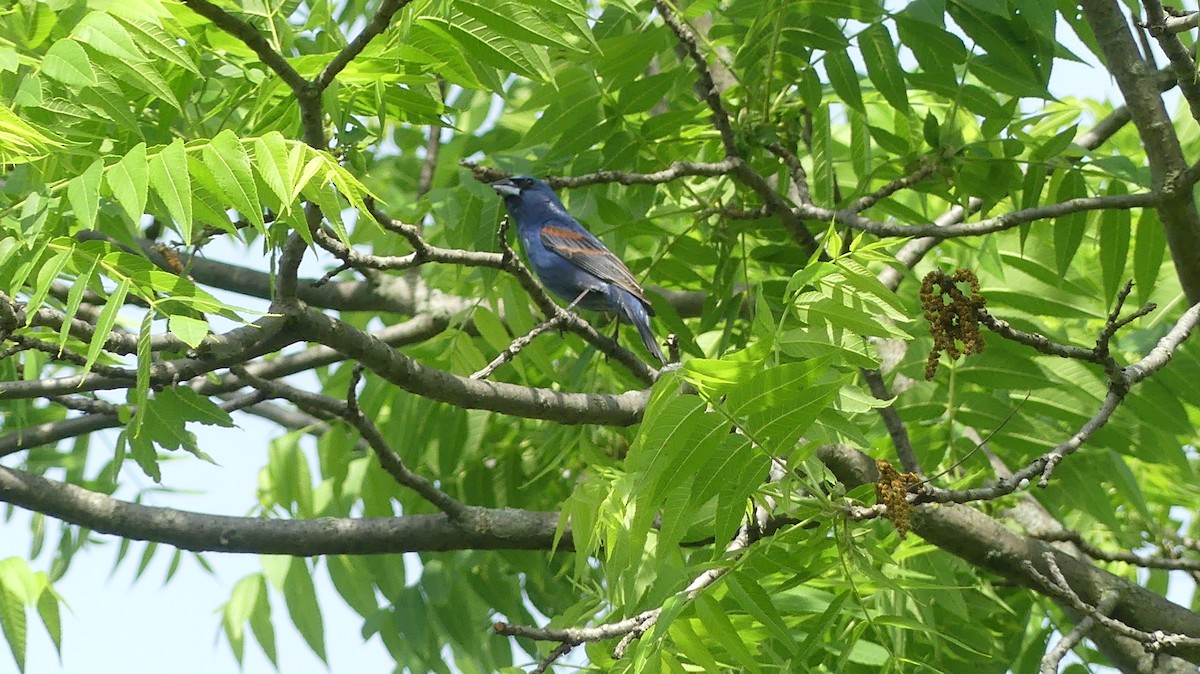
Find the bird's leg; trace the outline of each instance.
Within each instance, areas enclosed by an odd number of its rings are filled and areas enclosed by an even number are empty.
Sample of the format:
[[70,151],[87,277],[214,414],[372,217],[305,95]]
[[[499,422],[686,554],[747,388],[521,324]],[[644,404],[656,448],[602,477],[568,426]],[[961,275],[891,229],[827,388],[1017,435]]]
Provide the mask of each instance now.
[[574,307],[578,305],[591,290],[585,289],[573,300],[570,302],[566,308],[567,311],[572,311]]
[[[586,296],[591,291],[585,289],[573,300],[569,303],[565,309],[568,312],[573,312],[573,310]],[[560,321],[559,330],[560,335],[563,334],[564,328]]]

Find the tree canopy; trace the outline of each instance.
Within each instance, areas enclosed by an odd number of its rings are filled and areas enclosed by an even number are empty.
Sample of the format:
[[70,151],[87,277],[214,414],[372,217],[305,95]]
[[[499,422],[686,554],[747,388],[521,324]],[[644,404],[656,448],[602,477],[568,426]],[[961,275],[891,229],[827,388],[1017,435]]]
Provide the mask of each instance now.
[[[1200,177],[1200,83],[1193,49],[1199,14],[1165,9],[1158,1],[882,0],[344,0],[14,0],[0,11],[0,501],[42,516],[29,557],[0,560],[0,628],[22,670],[28,631],[40,623],[62,649],[57,582],[100,541],[120,537],[120,553],[174,549],[174,559],[229,553],[276,555],[234,586],[220,616],[227,644],[240,661],[249,640],[278,663],[274,628],[289,622],[322,658],[325,635],[313,579],[327,579],[404,672],[550,671],[563,656],[597,671],[1030,672],[1105,664],[1124,672],[1193,672],[1200,661],[1200,614],[1181,577],[1200,578],[1196,433],[1200,417],[1200,353],[1189,335],[1200,320],[1200,221],[1193,192]],[[671,364],[659,369],[628,327],[554,301],[524,265],[491,182],[517,173],[543,177],[646,287]],[[245,518],[168,508],[173,476],[234,449],[205,443],[204,426],[235,426],[250,414],[279,428],[235,450],[262,454],[258,493],[229,496],[253,507]],[[1100,61],[1093,77],[1116,81],[1121,105],[1048,90],[1056,66]],[[402,552],[420,553],[420,576],[406,575]],[[1182,94],[1177,114],[1162,101],[1166,90]]]

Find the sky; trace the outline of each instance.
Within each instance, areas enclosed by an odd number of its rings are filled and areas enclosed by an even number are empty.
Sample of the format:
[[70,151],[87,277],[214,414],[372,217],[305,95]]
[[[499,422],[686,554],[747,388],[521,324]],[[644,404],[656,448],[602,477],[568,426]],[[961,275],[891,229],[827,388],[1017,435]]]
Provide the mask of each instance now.
[[[155,671],[190,674],[237,671],[238,666],[220,630],[220,610],[234,584],[242,577],[262,570],[258,556],[209,553],[206,558],[215,570],[211,576],[187,555],[170,583],[163,582],[174,549],[163,546],[140,580],[133,578],[144,544],[135,543],[120,569],[112,573],[119,539],[102,535],[104,543],[80,553],[56,588],[66,603],[62,612],[64,651],[61,661],[36,616],[30,615],[26,671],[32,674],[132,674]],[[255,505],[258,471],[265,462],[273,425],[240,414],[235,430],[191,425],[202,447],[220,464],[216,466],[188,459],[163,464],[164,482],[181,493],[147,495],[145,503],[209,513],[247,515]],[[322,571],[314,579],[323,613],[330,671],[390,672],[395,665],[376,636],[364,643],[360,632],[362,620],[343,603]],[[1114,100],[1121,99],[1107,73],[1098,67],[1058,61],[1050,89],[1055,94]],[[271,595],[281,672],[319,672],[326,669],[290,624],[281,595]],[[29,514],[18,510],[0,534],[0,560],[10,556],[27,557],[30,549]],[[271,664],[247,634],[243,672],[272,672]],[[116,433],[106,432],[97,436],[93,451],[99,455],[112,448]],[[6,646],[0,643],[0,673],[16,670]],[[1060,27],[1060,38],[1079,56],[1088,52]],[[317,277],[323,272],[309,255],[302,273]],[[123,476],[149,482],[131,462],[125,466]],[[211,250],[214,256],[236,262],[231,248]],[[262,256],[242,255],[244,265],[262,264]],[[45,552],[32,566],[44,570],[50,557]],[[1172,91],[1167,108],[1175,111],[1180,97]],[[248,306],[244,299],[221,295],[236,305]]]

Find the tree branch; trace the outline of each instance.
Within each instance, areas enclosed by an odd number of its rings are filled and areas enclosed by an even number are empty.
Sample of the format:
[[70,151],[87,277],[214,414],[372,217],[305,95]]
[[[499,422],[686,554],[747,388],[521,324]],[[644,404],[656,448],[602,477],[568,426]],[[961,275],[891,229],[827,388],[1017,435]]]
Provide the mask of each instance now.
[[963,503],[971,501],[994,499],[1024,487],[1035,477],[1039,477],[1038,485],[1045,488],[1055,467],[1066,457],[1078,450],[1087,439],[1107,422],[1128,393],[1130,387],[1163,367],[1173,355],[1175,350],[1200,322],[1200,302],[1185,312],[1171,329],[1145,357],[1130,365],[1110,372],[1109,391],[1100,407],[1082,427],[1068,439],[1014,473],[1011,478],[1003,478],[982,487],[960,490],[945,490],[925,484],[920,499],[943,503]]
[[387,29],[394,15],[409,4],[410,0],[383,0],[370,21],[356,37],[352,40],[336,55],[329,62],[312,82],[312,87],[319,92],[324,91],[333,81],[336,76],[356,57],[361,53],[374,38]]
[[[1086,601],[1097,604],[1106,591],[1115,590],[1122,596],[1112,615],[1131,626],[1148,630],[1160,629],[1180,634],[1200,635],[1200,616],[1148,590],[1035,539],[1018,534],[994,519],[969,506],[940,504],[916,506],[911,517],[912,531],[927,541],[981,569],[998,574],[1022,586],[1041,592],[1044,586],[1022,563],[1032,559],[1037,569],[1045,568],[1044,554],[1050,553],[1078,593]],[[1104,652],[1122,671],[1193,672],[1195,667],[1183,665],[1173,658],[1161,663],[1131,641],[1115,635],[1107,636],[1096,635],[1096,640],[1107,645]],[[875,481],[879,475],[871,458],[849,447],[830,445],[819,448],[818,456],[848,489]],[[1200,651],[1177,653],[1193,662],[1200,662]],[[1157,669],[1148,669],[1153,661]]]
[[1100,210],[1122,210],[1155,206],[1161,204],[1162,198],[1156,191],[1122,195],[1103,195],[1071,199],[1061,202],[1013,211],[990,218],[973,222],[961,222],[961,215],[946,224],[907,225],[897,222],[872,220],[861,216],[849,209],[833,210],[813,205],[800,205],[794,210],[804,219],[833,222],[882,237],[930,237],[936,240],[967,236],[976,236],[1001,231],[1034,221],[1059,217],[1070,214]]
[[296,312],[302,333],[308,338],[332,348],[362,363],[378,375],[405,390],[435,400],[466,408],[485,409],[528,418],[546,419],[568,424],[594,424],[625,426],[640,422],[648,397],[648,390],[631,391],[617,395],[573,393],[495,382],[474,380],[428,367],[398,352],[379,341],[338,320],[310,309],[301,309]]
[[720,97],[720,93],[714,81],[706,59],[700,50],[696,35],[676,13],[667,0],[653,0],[656,10],[674,33],[694,64],[702,96],[712,112],[714,126],[720,135],[727,157],[738,157],[739,153],[729,116]]
[[252,25],[233,15],[207,0],[182,0],[183,4],[207,19],[227,33],[241,41],[259,56],[260,60],[297,94],[304,90],[309,84],[270,44]]
[[[56,482],[16,469],[0,468],[0,501],[40,513],[98,532],[133,540],[146,540],[171,545],[184,550],[306,556],[337,554],[374,554],[463,550],[552,550],[559,519],[559,513],[500,509],[473,508],[471,526],[461,526],[445,514],[370,518],[343,518],[325,517],[308,520],[288,520],[210,515],[130,503],[68,484]],[[572,550],[571,532],[563,532],[557,549]]]
[[1139,54],[1124,13],[1116,0],[1080,0],[1080,7],[1102,50],[1107,68],[1118,84],[1139,134],[1150,167],[1152,192],[1162,195],[1160,203],[1156,204],[1179,280],[1190,304],[1200,302],[1200,265],[1194,262],[1200,258],[1200,215],[1197,211],[1192,188],[1176,185],[1177,178],[1185,173],[1187,166],[1177,134],[1159,93],[1160,81]]

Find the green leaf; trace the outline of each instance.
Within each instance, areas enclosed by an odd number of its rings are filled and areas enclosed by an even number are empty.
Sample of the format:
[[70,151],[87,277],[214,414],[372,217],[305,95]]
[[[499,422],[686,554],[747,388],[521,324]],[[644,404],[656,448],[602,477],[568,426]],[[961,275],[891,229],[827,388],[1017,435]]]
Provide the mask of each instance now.
[[222,618],[222,625],[227,639],[237,661],[241,664],[243,660],[244,650],[244,626],[249,620],[258,597],[259,589],[265,589],[265,584],[261,574],[253,574],[243,578],[236,583],[231,591],[230,598],[224,607]]
[[122,278],[116,289],[111,293],[96,322],[94,335],[90,343],[85,364],[83,368],[83,375],[89,371],[103,349],[109,334],[116,322],[118,311],[123,305],[131,285],[131,281],[127,278]]
[[550,46],[558,46],[575,52],[586,52],[564,37],[564,27],[551,25],[541,18],[547,14],[539,14],[516,2],[507,2],[503,0],[483,4],[465,0],[456,0],[454,7],[468,16],[481,22],[501,35],[521,41]]
[[[1088,214],[1084,212],[1077,212],[1057,217],[1054,224],[1055,257],[1059,276],[1065,276],[1086,232]],[[1068,200],[1087,196],[1087,185],[1081,172],[1077,170],[1070,170],[1064,176],[1058,187],[1055,197],[1058,202],[1064,202]]]
[[121,15],[116,15],[117,19],[121,21],[142,50],[159,58],[184,68],[195,74],[199,74],[199,70],[185,50],[180,46],[179,42],[155,23]]
[[108,169],[106,173],[107,182],[114,197],[134,224],[138,223],[144,213],[148,194],[149,174],[145,143],[139,143],[120,160]]
[[282,585],[282,590],[291,619],[307,644],[322,661],[327,663],[324,641],[324,632],[322,616],[310,573],[303,559],[299,558],[292,558]]
[[182,139],[178,139],[150,158],[148,167],[149,183],[162,200],[172,218],[178,226],[181,236],[186,243],[192,241],[193,214],[191,180],[188,171],[186,153]]
[[858,36],[858,42],[866,66],[868,77],[888,102],[898,111],[907,114],[909,106],[904,75],[892,38],[886,27],[881,24],[875,24],[863,30]]
[[813,111],[812,155],[813,171],[810,177],[813,198],[823,203],[831,203],[834,196],[835,172],[835,151],[832,134],[832,121],[830,117],[829,106],[823,105]]
[[0,102],[0,161],[16,164],[30,162],[48,154],[51,149],[60,148],[64,145],[49,132],[21,118],[8,107]]
[[480,22],[463,14],[457,13],[449,20],[426,16],[417,18],[417,22],[435,30],[439,29],[455,39],[463,48],[482,63],[493,64],[514,73],[540,81],[548,79],[548,68],[538,59],[528,54],[529,48],[496,33]]
[[49,587],[45,587],[38,597],[36,605],[39,615],[60,657],[61,657],[62,631],[58,595]]
[[165,102],[178,112],[182,112],[182,107],[170,86],[160,73],[155,69],[153,62],[130,62],[115,58],[106,54],[96,54],[93,61],[98,68],[123,85],[135,88]]
[[1147,303],[1155,286],[1164,258],[1166,242],[1162,227],[1156,210],[1152,208],[1142,209],[1136,228],[1134,249],[1134,278],[1137,295],[1140,304]]
[[99,209],[100,184],[104,169],[104,163],[102,159],[97,159],[79,175],[69,181],[67,185],[67,197],[76,218],[86,230],[94,229]]
[[691,627],[691,621],[683,620],[675,620],[669,627],[669,634],[675,643],[679,646],[681,653],[701,667],[703,672],[720,672],[729,669],[718,663],[705,640],[699,637]]
[[25,672],[27,630],[27,619],[24,605],[19,596],[8,586],[7,582],[0,582],[0,628],[3,632],[20,672]]
[[698,617],[707,631],[709,636],[722,646],[748,671],[759,671],[758,663],[746,645],[738,631],[730,621],[724,609],[714,600],[706,594],[698,594],[694,600]]
[[196,422],[224,427],[233,427],[234,424],[230,415],[209,399],[201,395],[191,388],[186,386],[165,388],[157,393],[154,400],[160,415],[168,419],[182,421]]
[[135,388],[128,392],[127,398],[135,407],[134,417],[130,424],[135,430],[135,436],[140,436],[143,429],[143,422],[151,407],[149,403],[150,386],[151,348],[151,334],[153,326],[153,311],[146,311],[143,315],[136,341],[136,360],[137,368]]
[[251,629],[257,641],[267,657],[278,671],[278,656],[275,635],[271,618],[271,608],[265,583],[261,583],[255,603],[249,621]]
[[255,139],[253,163],[255,169],[264,184],[270,189],[281,205],[281,215],[288,214],[294,199],[291,181],[291,173],[288,167],[288,158],[289,154],[288,143],[280,133],[273,131],[263,136]]
[[844,103],[850,107],[861,112],[865,112],[859,80],[859,75],[846,50],[845,48],[826,51],[824,61],[829,80],[834,90]]
[[863,306],[848,306],[833,298],[819,299],[806,307],[810,317],[818,316],[837,327],[849,330],[865,336],[887,337],[905,339],[910,337],[907,333],[887,320],[878,318],[863,311]]
[[145,56],[137,46],[125,27],[109,14],[102,12],[90,12],[72,30],[71,37],[101,53],[129,63],[141,63],[147,60]]
[[[68,297],[64,313],[68,320],[64,320],[59,332],[59,347],[65,347],[70,335],[70,329],[72,325],[72,321],[82,301],[83,295],[94,275],[99,264],[99,259],[93,259],[87,269],[82,273],[78,275],[68,294]],[[73,247],[70,251],[73,257],[75,252]]]
[[[1126,209],[1106,209],[1099,214],[1099,253],[1103,291],[1106,303],[1110,306],[1124,281],[1124,272],[1127,261],[1132,228],[1130,211]],[[1123,182],[1112,180],[1107,191],[1108,195],[1119,195],[1128,193]]]
[[42,59],[41,64],[41,69],[44,74],[70,87],[83,87],[94,86],[97,82],[97,78],[91,62],[82,46],[77,42],[71,39],[60,39],[53,44]]
[[770,598],[755,579],[744,573],[734,570],[725,576],[724,581],[732,596],[744,610],[767,628],[781,646],[794,655],[798,651],[793,633],[786,625],[782,616],[773,604]]
[[210,170],[223,195],[228,199],[233,208],[255,225],[259,232],[265,234],[265,225],[262,207],[258,197],[256,182],[253,177],[249,155],[236,135],[227,129],[221,132],[202,148],[203,164]]
[[26,306],[27,318],[27,325],[31,324],[52,286],[67,263],[70,257],[70,251],[63,251],[54,255],[40,266],[33,291]]
[[983,84],[1005,94],[1020,97],[1045,98],[1049,96],[1044,84],[1036,79],[1026,68],[1010,68],[1011,62],[1002,60],[990,55],[975,56],[969,61],[968,68]]
[[168,320],[168,331],[193,348],[198,347],[209,333],[209,327],[207,321],[180,314],[172,314]]
[[686,476],[694,473],[729,432],[730,423],[721,415],[708,411],[707,402],[696,396],[678,396],[648,412],[637,441],[631,449],[627,459],[627,470],[638,473],[638,491],[646,494],[649,509],[655,508],[666,492]]

